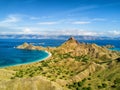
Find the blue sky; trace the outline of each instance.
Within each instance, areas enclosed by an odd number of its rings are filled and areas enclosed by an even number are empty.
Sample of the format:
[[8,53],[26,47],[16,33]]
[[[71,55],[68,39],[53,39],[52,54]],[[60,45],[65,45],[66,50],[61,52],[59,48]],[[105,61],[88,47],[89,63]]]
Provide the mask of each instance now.
[[102,36],[120,36],[120,0],[0,0],[0,34],[32,34],[51,35],[83,35]]

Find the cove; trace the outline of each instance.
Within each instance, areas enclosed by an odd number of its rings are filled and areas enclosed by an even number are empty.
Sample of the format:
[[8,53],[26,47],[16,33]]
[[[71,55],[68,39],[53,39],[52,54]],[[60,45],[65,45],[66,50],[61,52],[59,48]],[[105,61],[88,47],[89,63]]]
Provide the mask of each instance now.
[[0,51],[0,68],[4,67],[13,66],[25,64],[36,62],[43,60],[50,56],[50,53],[49,53],[45,51],[31,50],[21,50],[13,48],[7,48],[9,49]]

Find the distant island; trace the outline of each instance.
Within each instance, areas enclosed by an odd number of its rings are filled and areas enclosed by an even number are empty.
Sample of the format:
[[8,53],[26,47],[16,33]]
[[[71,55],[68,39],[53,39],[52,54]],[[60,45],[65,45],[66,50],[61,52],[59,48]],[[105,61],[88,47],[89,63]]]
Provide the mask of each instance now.
[[[37,34],[39,35],[35,34],[16,34],[18,35],[10,34],[0,34],[0,39],[57,39],[66,40],[72,35],[46,35],[48,36],[44,35],[41,35]],[[97,36],[83,35],[74,35],[74,37],[78,40],[120,40],[120,37],[116,36],[118,37],[103,36]]]
[[0,69],[0,90],[119,90],[120,88],[120,52],[114,51],[109,50],[108,48],[112,48],[113,46],[112,45],[104,46],[99,46],[95,44],[79,43],[74,37],[70,37],[69,39],[60,46],[56,47],[49,47],[35,46],[31,44],[25,43],[16,47],[17,49],[38,50],[44,50],[52,54],[53,55],[45,60],[28,64],[17,66],[13,66]]

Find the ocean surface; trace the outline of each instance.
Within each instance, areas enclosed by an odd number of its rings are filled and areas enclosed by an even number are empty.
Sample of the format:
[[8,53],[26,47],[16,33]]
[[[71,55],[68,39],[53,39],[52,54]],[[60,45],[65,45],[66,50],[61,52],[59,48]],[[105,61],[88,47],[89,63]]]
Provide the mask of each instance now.
[[[47,57],[48,57],[49,54],[43,51],[31,50],[20,50],[15,48],[15,47],[24,43],[24,42],[31,43],[34,45],[38,45],[46,47],[48,46],[55,47],[59,46],[64,42],[67,40],[48,39],[0,39],[0,67],[10,66],[15,65],[28,63],[33,62],[40,60],[42,60]],[[110,50],[115,50],[120,51],[120,40],[83,40],[85,41],[77,40],[80,42],[90,43],[94,43],[99,45],[101,46],[111,44],[109,45],[113,45],[116,47]]]

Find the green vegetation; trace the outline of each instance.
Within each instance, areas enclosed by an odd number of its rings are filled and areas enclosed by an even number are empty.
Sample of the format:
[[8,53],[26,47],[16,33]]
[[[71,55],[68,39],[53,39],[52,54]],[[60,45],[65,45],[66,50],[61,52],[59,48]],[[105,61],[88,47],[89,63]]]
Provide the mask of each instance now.
[[92,88],[90,86],[86,87],[84,87],[84,86],[86,79],[81,80],[83,81],[77,82],[72,83],[74,84],[66,85],[69,89],[76,90],[92,90]]
[[29,67],[27,68],[16,71],[16,73],[13,78],[12,76],[11,79],[18,78],[16,77],[20,78],[25,77],[30,77],[42,75],[47,77],[51,80],[60,79],[65,79],[65,80],[69,78],[74,75],[76,75],[76,71],[70,70],[69,71],[68,67],[64,67],[64,65],[57,67],[57,63],[56,65],[52,67],[52,66],[49,65],[52,63],[56,63],[56,60],[51,61],[53,62],[43,61],[42,61],[40,66]]
[[98,85],[98,89],[106,88],[107,86],[107,84],[103,83],[101,84],[103,85]]
[[81,55],[83,56],[78,56],[74,57],[76,61],[87,62],[90,60],[90,57],[86,55]]

